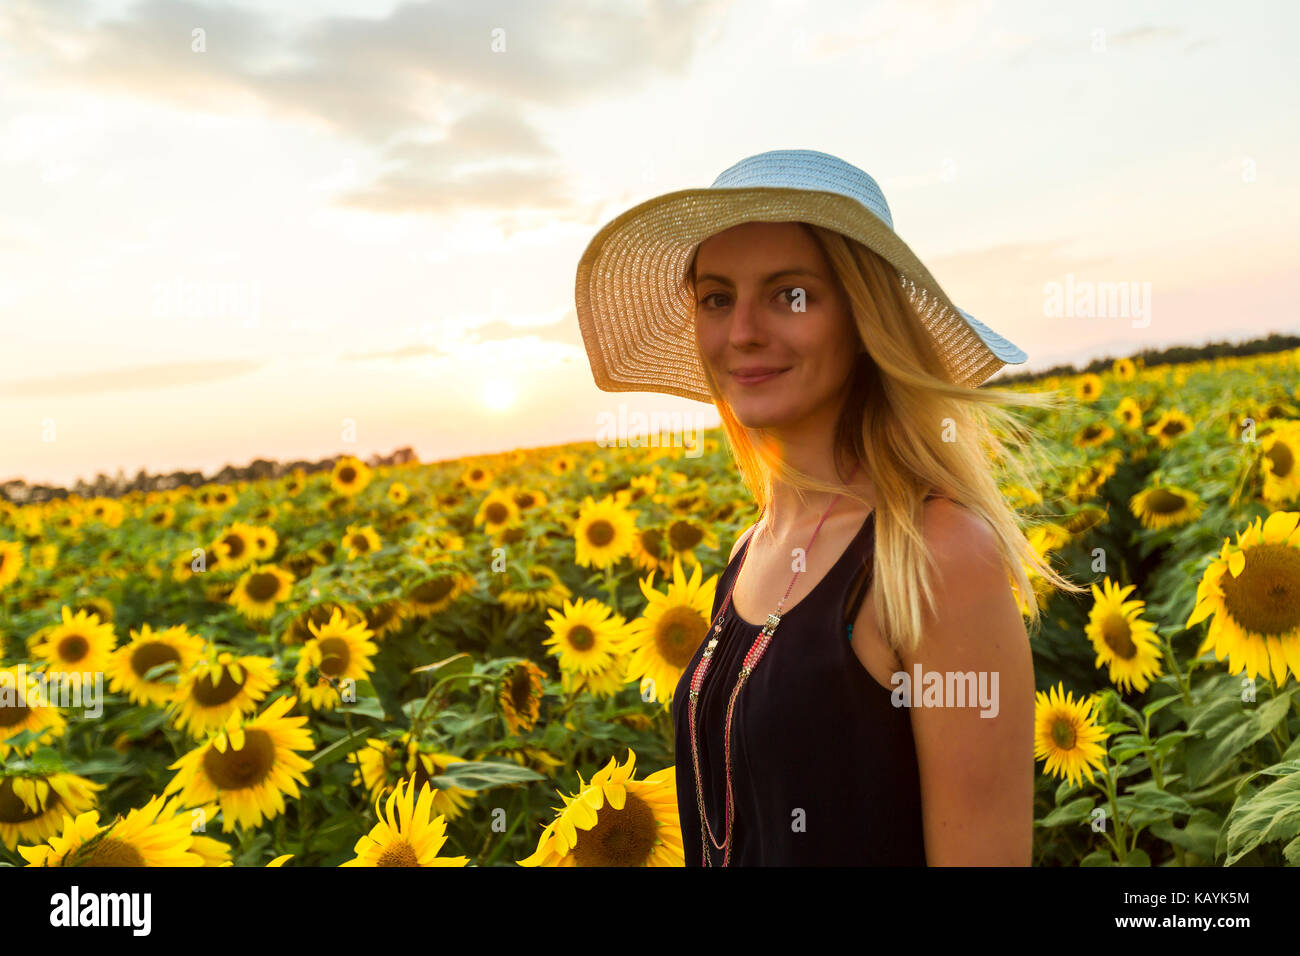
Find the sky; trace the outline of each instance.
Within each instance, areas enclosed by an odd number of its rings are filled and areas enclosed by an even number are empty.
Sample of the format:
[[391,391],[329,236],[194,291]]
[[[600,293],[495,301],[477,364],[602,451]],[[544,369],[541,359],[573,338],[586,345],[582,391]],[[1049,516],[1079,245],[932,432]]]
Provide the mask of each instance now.
[[[624,412],[679,414],[705,428],[719,423],[713,406],[655,393],[606,393],[596,389],[575,318],[574,271],[586,244],[609,219],[654,195],[708,184],[739,159],[770,149],[813,148],[851,161],[881,184],[897,230],[957,304],[1027,351],[1026,370],[1148,348],[1300,330],[1293,228],[1300,205],[1300,67],[1290,45],[1300,19],[1295,3],[998,2],[978,0],[675,2],[264,0],[256,3],[0,0],[0,480],[68,484],[99,473],[218,469],[228,464],[414,449],[422,461],[596,439],[601,421]],[[1134,298],[1119,314],[1053,310],[1051,289],[1130,288]]]

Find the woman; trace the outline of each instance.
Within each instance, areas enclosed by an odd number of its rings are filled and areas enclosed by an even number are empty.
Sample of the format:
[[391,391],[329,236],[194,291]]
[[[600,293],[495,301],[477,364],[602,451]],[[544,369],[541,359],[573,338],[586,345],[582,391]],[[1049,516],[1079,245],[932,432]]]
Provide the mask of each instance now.
[[[1031,481],[1022,462],[1005,451],[999,432],[1027,435],[998,403],[1045,404],[1043,397],[976,389],[993,372],[1025,354],[957,308],[894,231],[885,197],[868,174],[824,152],[783,149],[748,158],[722,174],[710,189],[678,191],[642,204],[604,227],[578,266],[578,315],[597,385],[608,391],[652,390],[714,402],[744,481],[760,507],[760,519],[738,539],[718,583],[711,620],[673,695],[678,800],[686,865],[1029,865],[1032,839],[1034,671],[1018,595],[1033,594],[1023,563],[1059,588],[1082,590],[1057,576],[1028,544],[996,483],[994,456],[1022,481]],[[1037,601],[1029,598],[1024,610],[1037,623]]]

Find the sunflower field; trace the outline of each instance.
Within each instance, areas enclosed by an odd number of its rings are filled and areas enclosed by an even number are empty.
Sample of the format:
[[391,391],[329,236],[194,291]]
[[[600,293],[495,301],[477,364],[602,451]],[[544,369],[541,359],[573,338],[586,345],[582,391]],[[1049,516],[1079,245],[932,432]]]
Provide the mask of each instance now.
[[[691,454],[670,440],[632,449],[573,445],[437,463],[372,467],[346,456],[329,471],[102,498],[0,505],[0,863],[16,866],[493,866],[683,865],[673,766],[671,693],[702,638],[732,542],[755,518],[719,431]],[[1072,596],[1033,580],[1043,626],[1031,634],[1037,679],[1035,865],[1297,865],[1300,856],[1300,351],[1150,368],[1122,359],[1108,372],[1014,387],[1065,391],[1076,399],[1059,411],[1026,413],[1053,464],[1039,488],[1003,484],[1036,548],[1091,595]]]

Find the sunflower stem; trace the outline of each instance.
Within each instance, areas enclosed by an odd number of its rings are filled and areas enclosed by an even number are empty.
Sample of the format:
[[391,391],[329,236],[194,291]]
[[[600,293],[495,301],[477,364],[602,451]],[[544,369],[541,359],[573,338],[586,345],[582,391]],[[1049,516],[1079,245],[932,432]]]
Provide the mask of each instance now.
[[1170,640],[1157,629],[1161,648],[1170,671],[1174,675],[1185,704],[1190,708],[1194,706],[1190,691],[1190,673],[1185,676],[1180,668]]

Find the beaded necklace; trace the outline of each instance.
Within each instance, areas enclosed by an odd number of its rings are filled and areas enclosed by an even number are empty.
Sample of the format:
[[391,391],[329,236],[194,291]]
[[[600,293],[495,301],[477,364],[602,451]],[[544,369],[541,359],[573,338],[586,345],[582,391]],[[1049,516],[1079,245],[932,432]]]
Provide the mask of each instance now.
[[[782,609],[802,568],[796,571],[775,612],[768,614],[764,625],[746,654],[728,702],[724,730],[724,762],[726,774],[726,835],[720,844],[713,835],[705,814],[696,731],[696,710],[701,687],[710,665],[712,656],[741,570],[749,552],[749,544],[745,544],[745,551],[717,617],[711,625],[711,637],[692,676],[688,700],[688,718],[702,838],[712,842],[715,848],[724,850],[723,867],[729,865],[733,815],[730,743],[734,705],[741,689],[762,658],[782,617]],[[829,512],[843,495],[837,494],[821,517],[805,549],[806,556]],[[703,866],[713,866],[706,843],[703,847]],[[849,476],[850,480],[857,471],[856,465]]]

